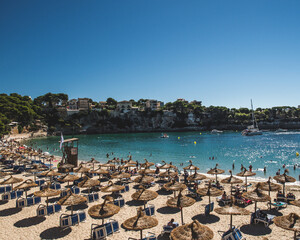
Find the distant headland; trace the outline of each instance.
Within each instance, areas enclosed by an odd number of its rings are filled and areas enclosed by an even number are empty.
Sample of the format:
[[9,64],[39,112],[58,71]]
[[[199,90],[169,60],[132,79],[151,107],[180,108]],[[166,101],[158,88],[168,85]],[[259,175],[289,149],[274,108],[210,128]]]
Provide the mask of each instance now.
[[[176,101],[165,103],[161,101],[150,99],[128,100],[119,102],[112,98],[109,98],[105,101],[96,102],[89,98],[69,99],[67,94],[59,93],[58,94],[48,93],[33,99],[28,96],[22,96],[16,93],[10,94],[0,94],[0,136],[12,133],[20,133],[44,131],[51,135],[56,135],[62,132],[67,135],[70,134],[78,134],[144,132],[189,131],[203,131],[215,129],[226,130],[243,130],[246,126],[251,124],[251,110],[247,108],[229,108],[222,106],[203,106],[201,101],[195,100],[190,102],[183,99],[177,99]],[[257,108],[254,112],[255,117],[260,129],[276,130],[277,129],[300,129],[300,106],[296,107],[284,106],[278,106],[270,108]]]

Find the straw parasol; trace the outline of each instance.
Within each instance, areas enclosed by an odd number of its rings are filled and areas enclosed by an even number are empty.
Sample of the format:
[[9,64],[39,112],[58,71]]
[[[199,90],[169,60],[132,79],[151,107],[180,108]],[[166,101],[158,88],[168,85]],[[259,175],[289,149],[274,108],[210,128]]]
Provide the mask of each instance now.
[[249,192],[246,192],[242,194],[243,197],[247,199],[249,199],[255,202],[255,211],[256,213],[257,206],[257,202],[266,202],[271,200],[270,196],[267,195],[263,193],[259,190],[258,185],[256,185],[256,187],[253,191]]
[[101,183],[97,180],[92,179],[86,176],[85,176],[82,181],[78,183],[78,187],[83,188],[88,188],[88,193],[90,193],[90,188],[94,187],[95,186],[99,186],[100,184]]
[[87,198],[76,194],[72,193],[73,192],[69,189],[67,193],[67,195],[60,199],[57,203],[61,205],[65,205],[69,206],[70,204],[71,208],[71,215],[73,215],[73,205],[77,205],[83,203],[87,201]]
[[145,175],[143,175],[136,177],[134,180],[134,182],[141,184],[146,184],[154,181],[154,177]]
[[247,177],[253,176],[257,174],[255,173],[250,171],[246,171],[248,170],[244,167],[242,171],[243,172],[241,172],[235,175],[242,177],[245,177],[246,193],[247,191]]
[[148,162],[147,158],[146,160],[145,158],[145,163],[143,163],[142,162],[141,167],[148,168],[154,165],[154,163],[152,162]]
[[93,167],[92,169],[94,170],[94,165],[95,163],[99,163],[99,161],[98,161],[93,158],[91,158],[91,160],[86,163],[91,163]]
[[4,172],[0,171],[0,176],[1,178],[5,176],[6,176],[8,175]]
[[243,208],[237,207],[239,206],[227,206],[215,209],[215,212],[222,215],[230,215],[230,231],[232,228],[232,215],[249,215],[250,213],[249,211]]
[[276,181],[282,184],[283,184],[283,195],[285,195],[285,183],[291,182],[295,182],[296,180],[296,179],[286,174],[289,172],[288,169],[285,169],[284,173],[282,175],[278,175],[273,177]]
[[173,240],[209,240],[213,239],[214,235],[212,230],[208,227],[199,223],[197,220],[195,220],[189,224],[184,225],[176,228],[171,232],[171,235],[170,235]]
[[120,207],[115,205],[109,202],[113,201],[113,198],[109,196],[106,196],[104,201],[102,204],[98,204],[93,206],[90,208],[89,207],[88,213],[91,217],[95,218],[99,219],[98,218],[102,219],[102,224],[104,224],[104,218],[110,217],[116,214],[120,211]]
[[141,169],[143,170],[139,170],[138,173],[138,174],[142,175],[146,175],[149,174],[150,175],[155,173],[155,170],[151,169]]
[[[273,191],[277,191],[281,189],[281,186],[277,184],[271,182],[271,178],[270,176],[267,182],[261,182],[257,184],[259,189],[264,191],[268,191],[268,195],[270,196],[270,192]],[[271,208],[271,201],[272,201],[270,197],[270,210]]]
[[234,184],[244,183],[243,182],[241,179],[237,178],[232,175],[232,171],[230,170],[229,169],[230,177],[225,178],[221,180],[221,183],[228,184],[230,184],[231,186],[231,196],[232,194],[232,185]]
[[59,195],[61,191],[59,190],[51,189],[49,186],[39,191],[35,192],[34,193],[35,196],[44,197],[46,197],[47,199],[46,198],[47,208],[48,206],[48,197],[51,197]]
[[136,165],[128,163],[125,164],[120,167],[124,169],[125,168],[137,167],[136,166]]
[[68,186],[69,186],[69,182],[72,181],[78,180],[79,178],[78,176],[71,174],[68,173],[68,174],[59,178],[59,181],[66,182],[68,182]]
[[100,176],[106,174],[110,173],[106,170],[99,168],[95,170],[90,171],[92,172],[90,173],[95,173],[99,175],[99,179],[100,181]]
[[187,186],[185,184],[178,182],[174,180],[172,180],[172,181],[163,185],[164,188],[168,191],[174,191],[174,198],[176,195],[176,191],[181,191],[187,188]]
[[9,177],[9,178],[1,182],[0,181],[0,185],[11,184],[12,189],[13,188],[13,184],[22,182],[24,180],[20,178],[16,178],[12,176]]
[[140,230],[140,236],[141,240],[143,239],[143,235],[142,232],[145,228],[146,229],[152,228],[158,225],[158,221],[156,218],[149,216],[145,215],[141,207],[138,210],[137,215],[128,219],[123,222],[123,227],[129,230]]
[[210,181],[208,186],[203,188],[199,188],[197,191],[198,194],[202,196],[208,196],[209,198],[209,205],[211,202],[211,196],[214,197],[216,197],[222,195],[222,191],[219,189],[211,186],[211,182]]
[[294,240],[297,240],[297,232],[300,232],[300,216],[295,213],[290,213],[289,215],[279,216],[274,218],[274,222],[276,225],[277,226],[287,230],[294,231]]
[[199,171],[199,167],[198,167],[194,165],[193,165],[191,160],[189,160],[190,164],[182,169],[187,170],[191,170],[189,171],[195,170],[195,174],[198,169]]
[[59,168],[66,169],[73,169],[75,166],[72,164],[66,163],[64,164],[59,166]]
[[166,203],[167,205],[168,206],[174,208],[179,208],[181,212],[181,217],[182,225],[184,224],[183,221],[183,212],[182,208],[184,207],[188,207],[193,205],[196,201],[195,199],[182,195],[182,191],[180,191],[177,197],[172,198],[174,197],[168,199]]
[[136,162],[131,159],[126,163],[136,165],[138,163]]
[[206,179],[206,176],[202,174],[200,174],[196,172],[195,173],[191,175],[186,179],[191,182],[193,181],[197,181],[201,180]]
[[166,178],[166,177],[171,178],[173,178],[177,176],[179,174],[176,172],[171,171],[168,169],[167,171],[159,173],[159,177]]
[[110,177],[118,179],[129,178],[131,177],[131,174],[130,173],[120,172],[118,173],[112,174],[112,176]]
[[132,194],[131,196],[133,200],[137,200],[144,201],[144,209],[145,207],[145,202],[152,200],[156,198],[157,198],[158,194],[157,192],[149,190],[147,190],[143,187],[142,189]]
[[215,168],[211,169],[207,172],[207,174],[216,175],[216,183],[217,181],[217,175],[219,174],[223,174],[225,171],[221,169],[216,168],[218,167],[218,164],[216,164]]
[[55,171],[50,169],[50,170],[44,172],[39,175],[43,176],[51,178],[50,179],[50,181],[52,181],[52,177],[54,176],[58,176],[61,175],[61,174]]
[[91,170],[89,168],[85,167],[81,164],[78,168],[74,170],[74,172],[81,173],[81,177],[83,173],[87,173]]
[[300,207],[300,199],[292,201],[290,203],[296,206]]
[[107,162],[109,163],[101,164],[100,165],[101,167],[105,167],[110,168],[111,167],[115,167],[115,165],[111,163]]
[[175,168],[173,169],[177,168],[173,165],[171,164],[168,164],[164,161],[162,161],[164,164],[158,168],[162,169],[166,169]]
[[16,190],[21,189],[25,190],[25,195],[27,199],[27,189],[31,188],[32,187],[36,187],[39,185],[37,184],[33,181],[34,180],[28,179],[26,180],[22,183],[13,189]]
[[125,189],[125,186],[117,185],[115,184],[111,181],[109,181],[107,186],[101,188],[101,191],[104,192],[109,192],[113,193],[113,194],[122,190]]

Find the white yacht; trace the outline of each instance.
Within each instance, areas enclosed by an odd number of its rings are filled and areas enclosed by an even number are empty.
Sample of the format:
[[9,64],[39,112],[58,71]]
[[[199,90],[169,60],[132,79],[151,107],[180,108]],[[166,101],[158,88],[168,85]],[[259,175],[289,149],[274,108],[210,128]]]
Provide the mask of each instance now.
[[249,136],[262,135],[262,131],[259,130],[254,114],[253,106],[252,102],[252,98],[251,100],[251,104],[252,114],[252,125],[248,126],[247,129],[243,130],[242,133],[243,136]]

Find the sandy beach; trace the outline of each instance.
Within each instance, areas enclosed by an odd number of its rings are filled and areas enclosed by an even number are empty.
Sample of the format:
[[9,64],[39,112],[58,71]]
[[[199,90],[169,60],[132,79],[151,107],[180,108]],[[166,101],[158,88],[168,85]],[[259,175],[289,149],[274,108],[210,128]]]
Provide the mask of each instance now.
[[[59,227],[59,216],[63,213],[70,213],[70,207],[62,206],[62,211],[49,216],[41,217],[36,216],[37,205],[23,208],[15,208],[16,200],[11,200],[7,202],[0,201],[0,219],[1,224],[0,239],[90,239],[90,234],[91,224],[101,224],[102,220],[93,219],[87,213],[88,208],[92,206],[103,202],[102,196],[108,194],[99,191],[99,201],[74,207],[74,210],[83,209],[87,215],[86,221],[76,226],[64,229]],[[293,232],[277,227],[274,223],[267,227],[262,224],[250,224],[250,215],[245,216],[233,216],[233,225],[238,226],[246,239],[251,240],[264,239],[266,236],[268,240],[288,239],[293,239]],[[204,207],[208,202],[208,197],[204,196],[201,200],[197,200],[195,204],[190,207],[183,208],[184,216],[184,223],[189,223],[195,219],[212,229],[214,234],[214,239],[221,239],[218,230],[224,231],[229,229],[229,224],[230,216],[220,215],[213,211],[209,217],[204,216]],[[164,226],[173,218],[180,223],[181,215],[179,210],[167,207],[166,203],[168,196],[173,196],[172,192],[161,191],[158,183],[149,189],[159,193],[157,198],[148,203],[154,204],[156,209],[154,217],[158,219],[158,226],[143,231],[144,235],[148,232],[154,232],[158,237],[158,239],[169,239],[169,235],[159,236]],[[119,212],[111,218],[117,220],[120,225],[127,219],[136,215],[138,206],[143,206],[142,202],[133,201],[131,196],[136,190],[134,187],[135,183],[130,183],[130,192],[121,193],[126,202]],[[120,226],[120,232],[108,237],[108,239],[115,239],[124,240],[130,237],[139,238],[140,234],[139,231],[129,231]],[[277,211],[272,209],[269,213],[277,216],[286,215],[293,212],[300,214],[300,208],[290,204],[286,207]],[[300,185],[288,185],[287,190],[292,189],[297,199],[300,197]],[[23,174],[16,174],[13,176],[25,179],[33,179],[33,175]],[[269,209],[266,202],[262,203],[257,203],[258,208],[265,210]],[[244,207],[252,213],[254,210],[254,204]],[[29,194],[39,190],[39,187],[30,189]],[[215,208],[218,207],[215,196],[211,198],[215,203]],[[230,192],[229,185],[224,185],[226,192]],[[198,188],[203,187],[206,181],[202,181]],[[271,191],[271,198],[275,199],[275,193]],[[56,201],[60,198],[53,197],[50,202]],[[101,182],[102,187],[108,182]],[[20,140],[27,136],[23,136],[17,139]],[[219,180],[225,177],[219,175]],[[42,198],[42,203],[45,203],[45,198]],[[62,188],[68,184],[63,183]],[[213,179],[216,177],[212,176],[209,178]],[[95,175],[94,179],[99,178]],[[55,161],[54,166],[58,163]]]

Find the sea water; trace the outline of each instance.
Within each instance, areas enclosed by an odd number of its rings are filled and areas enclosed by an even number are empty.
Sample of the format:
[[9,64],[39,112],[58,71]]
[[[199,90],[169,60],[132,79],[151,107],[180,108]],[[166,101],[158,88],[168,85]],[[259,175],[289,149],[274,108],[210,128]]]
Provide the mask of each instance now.
[[[296,131],[291,131],[282,133],[270,132],[265,132],[259,136],[243,136],[238,132],[226,132],[219,134],[213,134],[209,132],[168,132],[169,138],[161,138],[161,133],[138,133],[83,135],[73,136],[79,138],[79,160],[89,161],[92,157],[101,162],[105,162],[113,157],[127,159],[129,155],[132,155],[132,159],[141,163],[146,159],[151,162],[158,163],[162,161],[171,162],[180,168],[188,165],[190,160],[201,169],[198,171],[204,173],[218,164],[220,168],[226,170],[225,174],[228,174],[228,170],[232,168],[233,162],[235,166],[233,170],[234,174],[240,172],[242,163],[247,169],[251,164],[258,177],[263,177],[274,176],[279,168],[282,174],[284,170],[283,165],[289,170],[289,174],[299,180],[300,168],[300,157],[295,154],[300,151],[300,132]],[[62,156],[61,152],[59,148],[59,143],[60,137],[35,138],[24,143],[52,154]],[[295,171],[293,165],[299,165]],[[266,173],[262,170],[266,167]],[[65,139],[72,137],[65,136]],[[109,158],[106,157],[108,152]],[[182,162],[183,166],[179,166]]]

